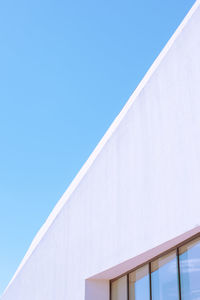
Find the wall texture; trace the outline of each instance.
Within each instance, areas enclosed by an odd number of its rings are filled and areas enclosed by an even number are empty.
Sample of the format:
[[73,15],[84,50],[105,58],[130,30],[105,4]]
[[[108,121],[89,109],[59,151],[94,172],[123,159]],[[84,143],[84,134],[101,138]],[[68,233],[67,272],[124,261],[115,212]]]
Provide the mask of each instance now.
[[35,239],[25,258],[2,297],[2,300],[91,300],[108,300],[108,280],[85,280],[95,275],[119,264],[185,232],[200,224],[200,62],[200,2],[198,0],[175,34],[164,49],[107,133],[68,191],[66,192],[50,217]]

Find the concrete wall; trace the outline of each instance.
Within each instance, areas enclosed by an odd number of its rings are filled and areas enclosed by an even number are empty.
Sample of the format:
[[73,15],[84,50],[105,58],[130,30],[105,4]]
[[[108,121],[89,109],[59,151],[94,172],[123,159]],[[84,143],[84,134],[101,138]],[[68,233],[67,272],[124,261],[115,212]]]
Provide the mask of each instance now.
[[94,153],[92,157],[86,164],[80,176],[72,185],[71,192],[66,192],[61,201],[37,237],[3,296],[2,300],[109,300],[108,279],[96,280],[85,280],[91,277],[155,247],[191,229],[200,224],[200,4],[198,0],[194,7],[158,58]]

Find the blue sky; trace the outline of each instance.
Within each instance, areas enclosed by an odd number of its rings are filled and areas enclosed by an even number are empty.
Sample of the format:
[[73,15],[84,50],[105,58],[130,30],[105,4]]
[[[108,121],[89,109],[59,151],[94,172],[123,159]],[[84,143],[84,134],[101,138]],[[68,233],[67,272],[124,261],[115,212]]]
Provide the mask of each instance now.
[[29,0],[8,0],[0,2],[0,170],[0,295],[11,278],[35,235],[63,193],[130,96],[144,75],[193,4],[194,0],[143,0],[138,1],[128,0],[103,0],[99,1],[89,0],[81,1],[73,0]]

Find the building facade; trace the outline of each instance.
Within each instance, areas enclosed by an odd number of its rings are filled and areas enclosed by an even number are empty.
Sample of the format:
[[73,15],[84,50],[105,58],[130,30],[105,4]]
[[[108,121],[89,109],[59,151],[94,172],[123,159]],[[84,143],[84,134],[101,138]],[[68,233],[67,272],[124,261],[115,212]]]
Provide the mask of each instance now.
[[146,299],[157,300],[200,300],[200,126],[200,1],[198,0],[192,8],[154,63],[125,106],[56,206],[45,223],[36,236],[16,273],[2,296],[2,300],[140,300]]

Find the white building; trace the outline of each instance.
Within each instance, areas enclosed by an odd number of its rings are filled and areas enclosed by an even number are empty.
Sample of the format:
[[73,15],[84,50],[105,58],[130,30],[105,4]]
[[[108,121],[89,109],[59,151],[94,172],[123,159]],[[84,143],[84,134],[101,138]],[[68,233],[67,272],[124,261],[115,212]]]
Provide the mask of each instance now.
[[198,0],[152,66],[121,112],[61,199],[33,241],[19,268],[2,296],[2,300],[142,300],[176,300],[200,300],[200,213],[200,1]]

